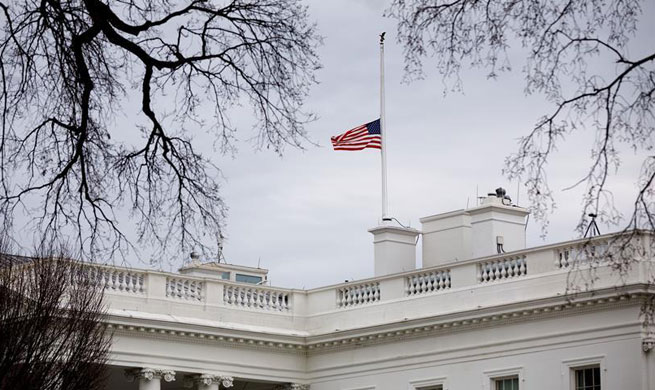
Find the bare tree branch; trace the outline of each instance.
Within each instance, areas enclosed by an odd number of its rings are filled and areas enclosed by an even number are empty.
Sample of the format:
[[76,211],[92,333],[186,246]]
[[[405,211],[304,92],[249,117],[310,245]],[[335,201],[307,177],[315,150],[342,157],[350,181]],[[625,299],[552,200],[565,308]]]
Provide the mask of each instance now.
[[[97,0],[23,0],[9,3],[0,1],[4,23],[0,44],[2,131],[0,139],[0,213],[5,227],[12,228],[15,215],[26,214],[39,240],[61,242],[73,235],[80,257],[97,258],[122,253],[131,246],[117,212],[127,205],[141,244],[151,244],[160,251],[154,255],[161,259],[195,247],[212,253],[223,226],[226,210],[219,191],[220,170],[194,147],[193,134],[210,128],[220,142],[221,152],[232,150],[235,130],[228,121],[231,106],[249,101],[256,119],[257,147],[271,148],[281,154],[286,144],[301,148],[306,136],[303,125],[314,117],[301,109],[318,65],[315,49],[320,40],[298,0],[234,0],[226,3],[207,0],[170,1],[158,0],[128,0],[114,3]],[[121,102],[140,94],[141,112],[148,125],[135,124],[135,131],[112,127],[111,119],[121,112]]]

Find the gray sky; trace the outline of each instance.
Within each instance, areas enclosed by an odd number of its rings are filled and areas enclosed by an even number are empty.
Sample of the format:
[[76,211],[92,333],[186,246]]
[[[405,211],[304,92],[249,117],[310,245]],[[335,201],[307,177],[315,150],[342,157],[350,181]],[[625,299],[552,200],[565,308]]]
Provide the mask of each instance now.
[[[267,151],[253,152],[246,143],[240,145],[236,159],[216,157],[226,177],[223,192],[229,208],[224,254],[230,263],[256,266],[261,260],[261,266],[269,269],[272,284],[288,287],[312,287],[373,276],[373,237],[366,230],[376,225],[380,216],[380,160],[378,151],[333,152],[328,138],[378,117],[379,109],[378,33],[386,30],[386,91],[389,194],[391,214],[404,223],[419,228],[419,217],[475,205],[476,186],[481,195],[500,186],[506,187],[515,201],[518,183],[511,183],[501,175],[504,158],[516,149],[516,139],[527,132],[538,118],[553,108],[542,96],[524,96],[523,75],[519,71],[503,75],[497,81],[487,80],[482,71],[464,72],[464,94],[450,93],[444,97],[442,81],[426,62],[427,79],[402,85],[403,67],[402,49],[396,42],[395,21],[381,17],[387,2],[370,0],[310,1],[310,14],[326,41],[319,51],[324,68],[317,73],[321,84],[314,88],[306,107],[319,115],[319,120],[307,126],[310,135],[321,147],[308,146],[305,151],[288,149],[282,159]],[[528,227],[528,247],[575,238],[574,229],[578,221],[582,190],[561,191],[583,177],[590,159],[589,141],[593,135],[589,129],[586,134],[571,136],[560,148],[549,169],[549,178],[559,206],[550,219],[549,233],[544,242],[540,237],[540,227],[532,221]],[[628,211],[635,188],[636,175],[642,159],[629,152],[622,156],[623,164],[611,181],[619,210]],[[513,59],[514,69],[521,69],[523,57]],[[525,205],[526,194],[520,193],[520,203]],[[601,226],[602,232],[619,229]]]
[[[386,30],[386,102],[388,169],[390,213],[405,224],[420,228],[420,217],[476,205],[476,187],[481,196],[502,185],[516,202],[517,183],[508,181],[501,174],[504,158],[516,150],[518,137],[525,135],[540,116],[551,111],[554,107],[541,96],[524,96],[521,51],[513,52],[513,74],[504,74],[497,80],[487,80],[483,71],[463,72],[464,93],[443,94],[443,83],[427,60],[425,68],[427,79],[404,84],[402,48],[396,43],[396,21],[381,17],[389,0],[311,0],[309,12],[325,41],[319,52],[323,66],[317,75],[320,82],[311,92],[305,108],[320,117],[307,127],[310,138],[321,146],[306,145],[306,150],[287,148],[282,158],[270,151],[254,151],[250,142],[237,143],[238,151],[234,158],[215,152],[209,156],[224,172],[223,195],[229,208],[224,255],[229,263],[269,268],[272,285],[307,288],[373,276],[373,237],[366,230],[377,225],[380,217],[380,157],[378,151],[334,152],[329,137],[378,118],[379,114],[379,33]],[[567,138],[551,162],[548,175],[559,208],[551,215],[549,233],[543,241],[539,226],[531,219],[528,229],[528,247],[576,238],[574,229],[578,221],[583,188],[561,191],[583,177],[590,162],[590,142],[595,134],[588,130]],[[636,189],[636,176],[643,157],[629,151],[622,155],[622,167],[609,179],[617,205],[626,215]],[[239,127],[241,139],[247,140],[254,135],[249,111],[240,108],[231,119]],[[133,130],[139,104],[131,105],[127,100],[124,116],[116,118],[116,127]],[[655,26],[643,24],[636,46],[651,49]],[[205,134],[198,134],[195,143],[205,149],[213,140]],[[179,261],[164,265],[165,270],[175,270],[189,254],[180,254]],[[655,0],[649,0],[646,15],[653,13]],[[521,191],[519,204],[526,206],[527,195]],[[619,229],[601,226],[602,233]],[[142,263],[133,260],[133,265],[143,267]],[[420,242],[416,254],[420,259]]]

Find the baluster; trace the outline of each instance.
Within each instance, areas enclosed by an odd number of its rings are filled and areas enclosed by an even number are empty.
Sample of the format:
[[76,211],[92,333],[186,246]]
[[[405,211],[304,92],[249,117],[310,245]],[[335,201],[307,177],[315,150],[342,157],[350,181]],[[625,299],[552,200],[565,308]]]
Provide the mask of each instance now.
[[176,298],[183,298],[184,296],[185,288],[186,290],[185,282],[178,279],[173,279],[173,283],[174,293]]
[[244,287],[239,287],[240,294],[239,292],[239,294],[242,299],[242,306],[247,307],[249,307],[249,302],[250,298],[248,289]]
[[104,270],[100,269],[98,272],[99,281],[100,285],[103,289],[108,289],[108,283],[106,277],[106,273]]
[[130,272],[126,273],[126,292],[130,292],[131,293],[135,292],[134,289],[135,284],[133,278],[134,278],[134,274]]
[[171,297],[177,298],[176,288],[175,284],[176,280],[172,278],[168,280],[169,282],[169,293]]

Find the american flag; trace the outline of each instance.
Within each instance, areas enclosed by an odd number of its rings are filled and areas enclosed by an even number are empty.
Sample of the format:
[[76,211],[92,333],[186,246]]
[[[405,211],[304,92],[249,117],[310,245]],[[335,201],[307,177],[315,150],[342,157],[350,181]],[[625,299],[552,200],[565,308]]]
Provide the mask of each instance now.
[[373,121],[349,130],[343,134],[331,137],[332,144],[335,151],[341,150],[350,151],[356,151],[368,148],[381,149],[381,137],[380,120],[378,119]]

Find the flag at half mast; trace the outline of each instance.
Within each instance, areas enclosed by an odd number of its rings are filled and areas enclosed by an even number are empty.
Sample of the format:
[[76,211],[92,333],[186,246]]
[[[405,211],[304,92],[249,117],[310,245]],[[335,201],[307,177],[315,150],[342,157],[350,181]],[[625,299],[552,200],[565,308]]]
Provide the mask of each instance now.
[[381,149],[381,136],[380,119],[378,119],[373,121],[349,130],[343,134],[331,137],[332,144],[335,151],[343,150],[348,151],[355,151],[362,150],[366,148]]

